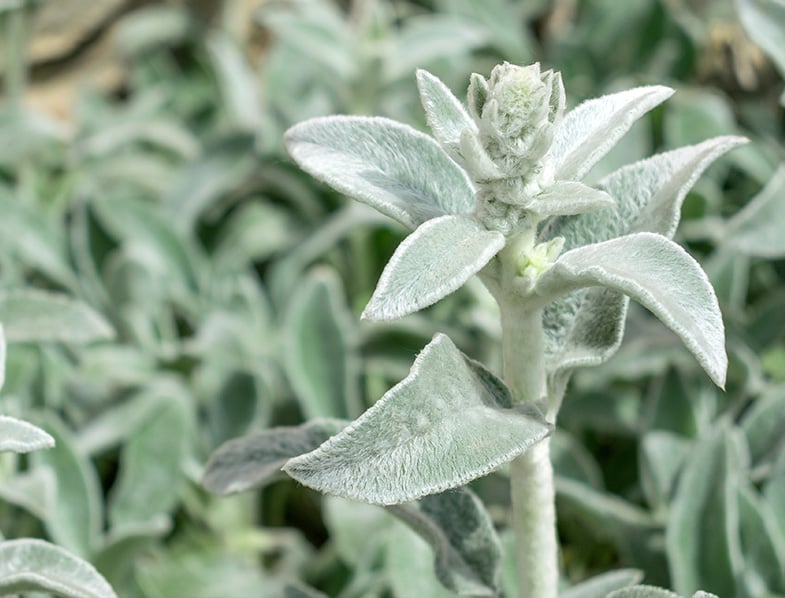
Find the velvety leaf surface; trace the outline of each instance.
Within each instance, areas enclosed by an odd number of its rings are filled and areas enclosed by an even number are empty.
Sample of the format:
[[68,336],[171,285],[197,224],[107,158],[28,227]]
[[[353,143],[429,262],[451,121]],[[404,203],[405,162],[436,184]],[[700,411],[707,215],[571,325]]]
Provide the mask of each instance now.
[[384,269],[373,295],[363,314],[363,318],[381,320],[398,318],[428,306],[458,289],[473,275],[481,269],[504,247],[505,238],[499,231],[489,231],[471,217],[449,215],[434,219],[420,226],[401,243]]
[[603,157],[628,130],[637,119],[672,95],[673,90],[662,86],[638,87],[637,88],[604,96],[586,101],[565,115],[555,128],[552,150],[557,179],[579,180],[599,159]]
[[535,197],[527,207],[541,216],[551,216],[586,213],[614,206],[616,200],[607,193],[575,181],[558,181],[553,185],[547,188]]
[[[735,137],[720,137],[700,144],[664,153],[622,168],[601,181],[600,186],[617,200],[613,207],[590,213],[558,218],[550,223],[544,232],[546,238],[565,237],[565,250],[592,243],[604,241],[636,231],[647,231],[672,236],[678,224],[682,202],[698,176],[717,157],[743,141]],[[574,292],[559,299],[546,308],[544,316],[546,335],[546,352],[549,370],[557,370],[601,363],[616,352],[622,340],[628,298],[608,290],[590,289]]]
[[4,416],[0,415],[0,451],[11,451],[19,453],[24,453],[36,450],[43,449],[52,448],[55,443],[54,439],[47,433],[36,426],[21,420],[8,416]]
[[7,342],[57,341],[78,343],[111,338],[114,334],[108,323],[94,310],[82,302],[58,294],[32,289],[21,289],[0,293],[0,320],[3,324]]
[[443,585],[460,595],[497,595],[499,590],[501,559],[501,545],[489,515],[479,498],[467,488],[460,488],[424,497],[418,501],[401,505],[388,506],[389,510],[427,541],[434,550],[436,575]]
[[358,368],[349,340],[351,321],[339,281],[333,271],[325,269],[315,272],[306,278],[294,292],[291,298],[285,320],[284,353],[284,363],[289,380],[299,400],[301,408],[307,418],[330,417],[348,418],[359,414],[358,381]]
[[434,137],[451,157],[456,158],[460,156],[460,143],[461,133],[466,129],[476,131],[476,125],[462,104],[452,93],[442,81],[427,71],[420,69],[417,73],[417,82],[421,101],[426,114],[426,119]]
[[619,589],[608,594],[606,598],[682,598],[677,594],[665,589],[652,586],[642,585],[638,585],[627,588]]
[[21,592],[49,592],[68,598],[116,598],[116,594],[106,581],[91,564],[50,543],[35,539],[21,539],[0,542],[0,594],[15,594]]
[[670,506],[666,535],[666,550],[674,587],[679,593],[688,594],[702,587],[723,596],[737,595],[735,578],[742,569],[740,540],[737,534],[738,510],[739,456],[728,426],[719,426],[692,450],[678,484],[675,497]]
[[755,257],[770,258],[779,258],[785,255],[785,238],[782,225],[785,220],[785,203],[782,199],[785,194],[785,166],[781,166],[765,186],[746,206],[727,221],[722,239],[730,247]]
[[[462,485],[512,459],[549,434],[551,429],[545,420],[500,407],[486,384],[475,375],[463,356],[447,336],[439,334],[418,356],[408,377],[393,388],[355,422],[314,451],[290,460],[283,469],[301,483],[324,492],[377,504],[397,504]],[[467,440],[471,438],[471,451],[467,450]]]
[[348,421],[324,419],[311,421],[300,426],[273,428],[256,432],[240,438],[228,441],[212,454],[206,466],[202,484],[209,491],[218,494],[229,494],[261,487],[276,478],[280,473],[281,468],[289,459],[313,450],[346,426]]
[[333,116],[308,120],[293,127],[286,133],[285,140],[290,154],[305,171],[339,191],[368,204],[412,229],[429,219],[447,214],[470,213],[474,204],[474,190],[465,172],[447,156],[434,139],[400,123],[379,117]]
[[724,346],[724,326],[714,291],[699,264],[680,247],[662,236],[650,233],[638,233],[624,237],[571,250],[561,256],[551,268],[539,277],[535,292],[548,300],[580,287],[605,286],[634,298],[650,310],[680,337],[715,383],[724,386],[727,364],[727,357]]
[[607,598],[608,594],[613,591],[631,586],[641,581],[643,577],[643,572],[633,569],[623,569],[595,576],[568,589],[560,594],[560,598]]

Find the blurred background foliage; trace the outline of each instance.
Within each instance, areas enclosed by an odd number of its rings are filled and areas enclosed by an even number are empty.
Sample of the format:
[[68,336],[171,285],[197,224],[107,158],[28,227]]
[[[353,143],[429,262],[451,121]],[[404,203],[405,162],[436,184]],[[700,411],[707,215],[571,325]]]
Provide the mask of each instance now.
[[[713,166],[686,199],[680,238],[710,273],[723,306],[731,364],[726,392],[715,389],[676,339],[643,310],[632,310],[622,351],[605,366],[577,373],[568,392],[554,445],[565,586],[611,568],[638,567],[647,582],[689,593],[699,588],[725,596],[785,596],[785,263],[785,117],[782,104],[785,37],[785,7],[780,0],[627,0],[420,0],[202,0],[197,2],[1,0],[3,100],[0,109],[0,291],[7,299],[45,292],[76,298],[96,310],[116,330],[114,340],[88,344],[15,342],[11,331],[2,413],[33,420],[57,438],[56,449],[0,461],[0,528],[7,537],[36,536],[52,540],[94,563],[122,596],[191,597],[303,595],[420,597],[448,595],[434,579],[427,545],[379,509],[318,495],[283,478],[259,490],[228,497],[211,496],[199,484],[207,457],[224,441],[254,431],[322,416],[354,418],[405,375],[414,357],[436,331],[446,332],[464,352],[499,369],[499,329],[494,304],[477,281],[419,315],[380,325],[358,321],[381,270],[405,232],[400,226],[318,184],[291,164],[282,147],[282,131],[306,117],[338,113],[386,115],[424,130],[413,70],[426,67],[463,97],[470,72],[488,73],[497,62],[540,63],[563,72],[570,107],[587,98],[641,84],[663,83],[677,88],[675,97],[641,121],[593,172],[594,179],[629,161],[716,135],[741,133],[752,141]],[[472,484],[502,531],[508,522],[507,478],[502,470]],[[15,304],[5,302],[0,321],[12,330]]]

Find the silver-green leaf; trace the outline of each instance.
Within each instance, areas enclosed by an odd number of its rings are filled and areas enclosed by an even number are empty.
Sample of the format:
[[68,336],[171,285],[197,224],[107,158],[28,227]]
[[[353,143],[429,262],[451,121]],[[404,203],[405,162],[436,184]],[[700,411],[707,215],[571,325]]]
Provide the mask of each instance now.
[[447,336],[438,333],[416,360],[408,377],[389,391],[356,421],[312,452],[290,460],[283,469],[296,480],[320,491],[375,504],[397,504],[462,485],[515,458],[551,432],[551,427],[541,416],[501,406],[509,395],[497,397],[491,389],[504,387],[502,383],[490,385],[479,376]]
[[579,180],[604,156],[641,116],[671,96],[674,90],[661,86],[650,86],[637,88],[607,95],[584,102],[568,113],[555,127],[552,151],[557,179]]
[[620,589],[607,594],[607,598],[683,598],[675,593],[665,589],[657,587],[645,585],[637,585],[631,587]]
[[349,422],[333,419],[319,419],[294,427],[279,427],[260,431],[226,442],[212,454],[206,466],[202,484],[210,492],[223,495],[259,488],[277,478],[283,465],[290,459],[313,450],[346,426]]
[[458,289],[474,274],[484,267],[504,247],[505,239],[501,232],[488,230],[471,217],[448,215],[431,220],[419,227],[401,243],[383,271],[373,295],[363,314],[363,319],[384,320],[397,318],[419,310],[432,304]]
[[583,287],[603,286],[630,296],[652,311],[661,321],[678,335],[717,385],[724,386],[727,367],[727,357],[724,344],[724,325],[716,296],[706,275],[696,261],[682,248],[663,236],[651,233],[638,233],[574,249],[562,255],[550,269],[541,275],[534,290],[547,302],[561,295]]
[[643,572],[633,569],[622,569],[595,576],[572,587],[560,594],[560,598],[606,598],[610,592],[630,586],[640,582],[643,578]]
[[467,488],[458,488],[441,493],[424,497],[418,501],[401,505],[388,506],[389,511],[403,521],[431,545],[435,554],[435,569],[437,577],[445,586],[460,595],[485,596],[497,596],[499,591],[501,558],[501,545],[490,517],[479,498]]
[[46,432],[38,427],[24,421],[8,416],[0,415],[0,452],[5,451],[12,451],[18,453],[26,453],[31,451],[50,448],[54,447],[55,443],[54,438]]
[[116,598],[116,594],[107,582],[92,565],[57,546],[38,539],[19,539],[0,543],[0,591],[3,595],[24,592],[49,592],[67,598]]
[[592,212],[600,209],[612,207],[615,203],[613,198],[607,193],[575,181],[558,181],[532,199],[526,207],[543,217]]
[[474,189],[467,175],[444,151],[434,139],[406,125],[380,117],[332,116],[312,119],[296,125],[286,132],[285,141],[291,156],[304,170],[335,189],[371,206],[412,229],[429,219],[447,214],[469,213],[474,207]]
[[467,129],[476,133],[476,125],[460,101],[456,98],[442,81],[427,71],[420,69],[417,73],[417,82],[422,104],[426,114],[426,119],[434,137],[451,157],[455,159],[461,159],[460,142],[462,132]]

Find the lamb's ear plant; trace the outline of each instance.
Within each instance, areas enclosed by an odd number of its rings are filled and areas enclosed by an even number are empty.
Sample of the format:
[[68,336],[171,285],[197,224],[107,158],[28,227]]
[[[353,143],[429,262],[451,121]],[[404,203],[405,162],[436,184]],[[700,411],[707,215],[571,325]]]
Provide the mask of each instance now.
[[[717,386],[724,386],[727,365],[723,324],[715,293],[700,265],[673,240],[683,199],[705,168],[743,139],[725,136],[655,156],[612,172],[594,188],[579,182],[639,118],[668,98],[673,90],[660,86],[641,87],[587,101],[565,115],[565,94],[560,74],[535,64],[523,67],[505,63],[495,67],[489,78],[471,75],[466,108],[435,76],[420,70],[416,78],[433,138],[387,118],[334,116],[309,120],[290,129],[284,137],[290,154],[302,168],[341,192],[368,204],[413,230],[392,256],[362,317],[372,320],[393,320],[432,305],[477,274],[498,303],[502,328],[503,380],[461,352],[446,335],[437,334],[416,359],[409,375],[353,423],[328,438],[330,426],[317,422],[283,433],[297,439],[287,442],[263,432],[253,447],[247,443],[221,449],[208,466],[207,486],[223,471],[229,475],[212,489],[225,492],[259,484],[240,465],[272,448],[277,456],[258,466],[281,465],[292,478],[319,491],[380,505],[396,505],[392,511],[410,509],[412,514],[398,515],[437,549],[436,573],[446,586],[460,594],[493,595],[499,594],[499,544],[484,508],[466,488],[466,501],[450,499],[455,489],[509,462],[519,593],[532,598],[557,596],[559,574],[553,479],[549,442],[572,369],[604,362],[620,347],[629,297],[639,301],[679,336]],[[471,506],[457,515],[444,512],[459,503]],[[604,591],[635,583],[634,579]]]

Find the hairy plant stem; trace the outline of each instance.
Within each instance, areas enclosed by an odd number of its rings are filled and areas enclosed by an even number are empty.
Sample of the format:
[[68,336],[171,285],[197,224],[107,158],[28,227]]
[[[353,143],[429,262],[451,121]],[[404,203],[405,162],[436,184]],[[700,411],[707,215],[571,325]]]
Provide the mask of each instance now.
[[[514,460],[510,466],[512,514],[516,546],[519,594],[521,598],[556,598],[558,582],[558,547],[555,522],[555,499],[552,467],[549,451],[549,439],[545,439]],[[511,296],[510,301],[500,300],[503,337],[504,379],[517,403],[538,401],[546,396],[546,385],[544,357],[544,338],[541,309],[529,310],[521,307],[520,298]]]

